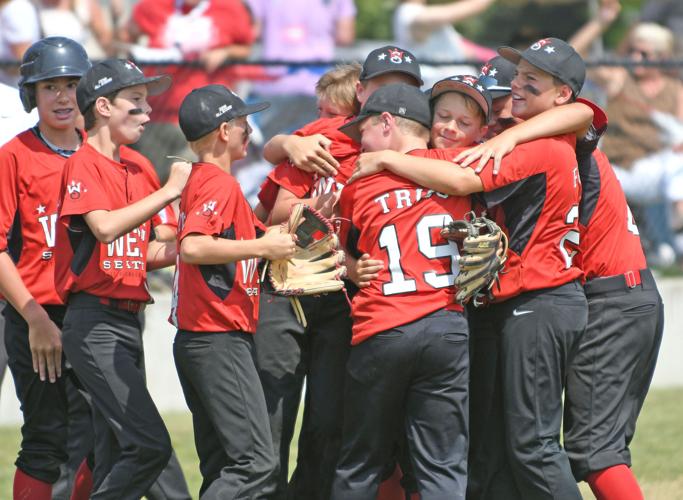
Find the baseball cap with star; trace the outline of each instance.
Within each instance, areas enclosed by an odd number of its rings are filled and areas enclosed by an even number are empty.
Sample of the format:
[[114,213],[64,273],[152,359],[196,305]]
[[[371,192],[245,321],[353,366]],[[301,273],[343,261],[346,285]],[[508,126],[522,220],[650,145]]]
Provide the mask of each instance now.
[[118,59],[112,58],[93,65],[80,80],[77,87],[77,102],[81,113],[85,113],[95,102],[98,98],[109,95],[122,89],[142,84],[146,85],[149,95],[157,95],[167,90],[171,83],[171,78],[167,75],[148,77],[132,62],[124,59]]
[[511,47],[500,47],[497,52],[506,59],[516,64],[523,59],[538,68],[554,76],[571,88],[574,98],[578,96],[585,81],[586,69],[583,59],[567,42],[557,38],[545,38],[537,41],[522,52]]
[[435,83],[431,90],[430,98],[430,102],[432,102],[444,93],[453,92],[464,94],[470,97],[481,107],[487,123],[490,117],[490,112],[492,105],[492,100],[491,95],[475,76],[471,75],[457,75],[440,80]]
[[414,78],[419,86],[423,86],[423,82],[419,65],[414,55],[408,51],[394,46],[388,45],[376,49],[370,52],[364,61],[359,80],[364,81],[386,73],[397,72],[408,74]]
[[480,73],[478,78],[480,83],[488,90],[493,100],[502,97],[509,96],[511,92],[511,82],[515,75],[516,65],[501,56],[495,56],[484,64],[480,69]]

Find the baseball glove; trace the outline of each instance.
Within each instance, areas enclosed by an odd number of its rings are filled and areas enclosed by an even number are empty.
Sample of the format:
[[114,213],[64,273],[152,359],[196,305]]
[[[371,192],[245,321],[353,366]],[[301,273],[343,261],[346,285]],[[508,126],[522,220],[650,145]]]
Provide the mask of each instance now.
[[[296,248],[294,255],[289,259],[272,260],[269,265],[268,274],[275,293],[294,298],[298,296],[319,294],[340,291],[345,287],[341,278],[345,275],[344,254],[339,248],[339,240],[330,221],[315,210],[303,204],[296,204],[292,208],[288,222],[281,226],[281,231],[288,232],[295,236]],[[306,324],[300,304],[296,299],[291,302],[302,324]]]
[[460,247],[459,266],[459,273],[455,280],[455,286],[457,287],[456,298],[459,302],[464,303],[475,297],[485,294],[491,290],[507,260],[508,240],[505,234],[496,223],[484,217],[477,217],[473,212],[469,212],[464,220],[453,221],[441,230],[441,234],[444,238],[458,242]]

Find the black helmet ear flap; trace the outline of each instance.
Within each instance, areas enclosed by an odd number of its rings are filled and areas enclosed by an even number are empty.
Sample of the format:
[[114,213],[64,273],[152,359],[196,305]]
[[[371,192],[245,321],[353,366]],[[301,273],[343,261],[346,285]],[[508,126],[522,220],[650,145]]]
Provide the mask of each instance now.
[[20,97],[24,110],[28,113],[36,106],[35,93],[35,84],[24,84],[19,89],[19,93]]

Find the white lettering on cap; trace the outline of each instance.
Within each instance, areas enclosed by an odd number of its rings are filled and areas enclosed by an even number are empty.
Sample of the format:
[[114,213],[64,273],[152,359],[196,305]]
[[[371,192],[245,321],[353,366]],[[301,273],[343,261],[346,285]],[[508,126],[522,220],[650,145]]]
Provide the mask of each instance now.
[[215,115],[215,117],[219,117],[231,110],[233,106],[231,105],[226,105],[224,104],[219,107],[218,111]]
[[105,77],[98,80],[98,82],[94,85],[94,89],[97,90],[105,85],[106,85],[112,82],[112,78],[110,77]]

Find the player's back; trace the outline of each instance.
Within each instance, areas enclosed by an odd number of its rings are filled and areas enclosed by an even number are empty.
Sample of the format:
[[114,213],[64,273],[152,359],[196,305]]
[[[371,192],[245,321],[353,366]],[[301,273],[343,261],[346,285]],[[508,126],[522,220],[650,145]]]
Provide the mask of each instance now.
[[[361,180],[345,188],[340,203],[342,216],[350,220],[346,239],[347,249],[356,257],[366,253],[373,259],[382,260],[385,265],[378,278],[367,287],[360,290],[351,303],[354,322],[352,344],[356,344],[376,333],[414,321],[441,308],[463,309],[453,301],[454,292],[453,283],[458,270],[456,244],[440,237],[440,230],[453,219],[462,218],[471,206],[469,198],[450,196],[421,187],[405,179],[389,173],[382,173]],[[419,150],[410,154],[425,156]]]

